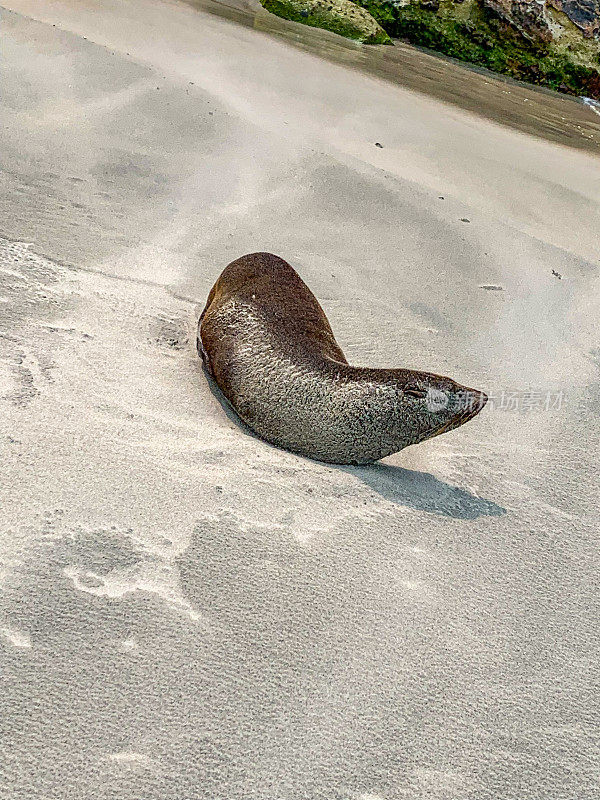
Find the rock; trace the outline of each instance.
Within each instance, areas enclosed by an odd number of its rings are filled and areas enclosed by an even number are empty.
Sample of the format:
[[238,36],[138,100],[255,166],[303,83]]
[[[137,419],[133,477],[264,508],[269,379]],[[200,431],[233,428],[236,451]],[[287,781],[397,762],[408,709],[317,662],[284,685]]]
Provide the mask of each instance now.
[[516,28],[526,37],[533,41],[548,43],[552,41],[553,35],[544,11],[545,11],[543,3],[533,2],[529,0],[482,0],[482,5]]
[[259,0],[265,9],[283,18],[322,28],[352,39],[368,44],[392,44],[390,37],[369,12],[349,0]]
[[588,37],[597,36],[600,34],[600,0],[565,0],[565,3],[560,0],[548,0],[548,6],[564,13],[568,19],[572,22]]
[[[586,38],[598,37],[600,30],[600,0],[545,0],[498,0],[482,0],[483,5],[490,8],[533,40],[538,39],[545,42],[550,42],[562,35],[561,28],[568,28],[570,22],[581,31]],[[557,12],[562,12],[566,19],[562,20]]]

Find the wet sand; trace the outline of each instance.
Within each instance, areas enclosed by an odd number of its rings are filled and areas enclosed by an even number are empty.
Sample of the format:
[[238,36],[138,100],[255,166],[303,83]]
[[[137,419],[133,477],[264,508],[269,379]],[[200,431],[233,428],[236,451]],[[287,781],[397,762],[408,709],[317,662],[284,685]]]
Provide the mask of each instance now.
[[[259,16],[240,9],[221,17],[175,1],[13,0],[3,12],[0,268],[0,458],[2,477],[0,636],[3,706],[0,718],[0,797],[21,800],[193,800],[500,800],[593,798],[597,788],[598,542],[599,287],[600,161],[590,153],[526,134],[345,62],[361,50],[320,31],[260,31]],[[240,430],[210,391],[195,352],[195,325],[208,290],[225,263],[242,253],[265,249],[288,258],[318,297],[347,356],[353,363],[428,368],[486,390],[494,400],[465,427],[366,468],[332,468],[272,448]],[[400,47],[389,58],[433,65],[437,94],[458,95],[458,69],[471,88],[493,79]],[[594,115],[568,99],[553,97],[548,108],[569,107]],[[495,81],[490,98],[508,85]]]
[[210,0],[184,0],[192,6],[255,29],[265,31],[304,51],[327,59],[334,63],[354,68],[443,101],[528,134],[596,154],[600,153],[600,118],[578,98],[568,96],[540,87],[524,84],[477,67],[395,40],[394,47],[365,47],[340,37],[283,20],[265,11],[256,0],[230,0],[226,4]]

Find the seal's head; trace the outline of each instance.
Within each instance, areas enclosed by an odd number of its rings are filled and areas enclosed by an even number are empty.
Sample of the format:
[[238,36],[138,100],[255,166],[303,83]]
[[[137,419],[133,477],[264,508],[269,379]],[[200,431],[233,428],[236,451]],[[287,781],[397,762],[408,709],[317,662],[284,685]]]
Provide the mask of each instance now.
[[446,377],[424,372],[402,371],[395,382],[396,400],[399,426],[406,441],[405,446],[412,445],[454,429],[469,421],[483,409],[488,398],[483,392],[461,385]]

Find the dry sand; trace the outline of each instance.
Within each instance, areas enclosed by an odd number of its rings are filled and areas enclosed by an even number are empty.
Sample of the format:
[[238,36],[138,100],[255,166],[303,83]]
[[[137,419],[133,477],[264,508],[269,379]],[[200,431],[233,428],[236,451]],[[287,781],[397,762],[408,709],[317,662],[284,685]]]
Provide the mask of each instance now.
[[[0,270],[0,456],[2,460],[0,798],[10,800],[589,800],[598,794],[598,549],[600,160],[591,154],[530,137],[340,62],[336,37],[283,23],[268,34],[264,15],[231,9],[228,19],[180,3],[148,0],[11,1],[3,3]],[[356,363],[432,369],[489,392],[496,401],[466,427],[362,469],[332,468],[272,448],[241,431],[212,395],[195,354],[195,324],[209,287],[229,259],[254,250],[271,250],[289,259],[318,296],[348,357]],[[467,88],[484,79],[500,95],[508,84],[461,70]],[[519,86],[520,97],[538,102],[541,95]],[[572,101],[552,98],[558,109],[579,108]],[[520,407],[500,408],[513,391]]]

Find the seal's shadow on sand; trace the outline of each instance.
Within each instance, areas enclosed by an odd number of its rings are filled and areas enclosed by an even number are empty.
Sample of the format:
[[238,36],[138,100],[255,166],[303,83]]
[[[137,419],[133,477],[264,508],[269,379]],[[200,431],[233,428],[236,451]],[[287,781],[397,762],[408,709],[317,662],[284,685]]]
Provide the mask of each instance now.
[[[468,491],[439,480],[429,473],[421,472],[378,462],[371,465],[358,467],[330,464],[325,465],[331,468],[345,472],[358,478],[388,501],[417,510],[458,519],[472,520],[482,516],[500,516],[506,513],[506,509],[489,500],[477,496]],[[260,439],[237,414],[203,364],[202,368],[211,391],[221,405],[228,418],[244,433],[263,442],[266,446],[276,447]],[[299,455],[297,457],[310,462],[309,458]]]
[[459,519],[475,519],[481,516],[500,516],[506,513],[506,509],[489,500],[477,496],[466,490],[441,481],[429,473],[421,472],[379,462],[368,466],[360,467],[341,466],[337,468],[357,477],[388,501],[417,510]]

